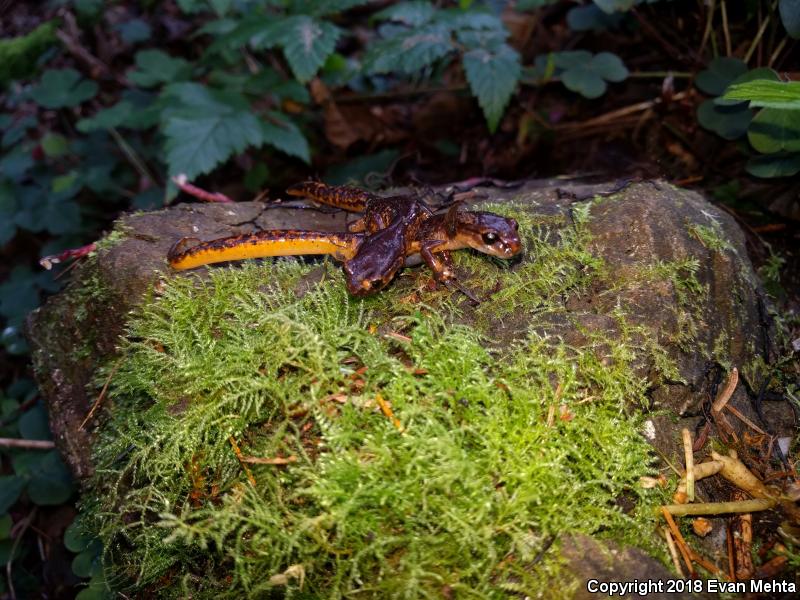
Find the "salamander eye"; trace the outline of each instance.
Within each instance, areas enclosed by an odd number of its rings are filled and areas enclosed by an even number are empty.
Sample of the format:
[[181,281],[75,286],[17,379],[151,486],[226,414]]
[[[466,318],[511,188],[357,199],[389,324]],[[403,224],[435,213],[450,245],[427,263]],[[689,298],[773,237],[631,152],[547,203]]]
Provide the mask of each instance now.
[[493,245],[498,240],[498,236],[494,233],[493,232],[489,232],[482,235],[482,239],[485,244],[488,245]]

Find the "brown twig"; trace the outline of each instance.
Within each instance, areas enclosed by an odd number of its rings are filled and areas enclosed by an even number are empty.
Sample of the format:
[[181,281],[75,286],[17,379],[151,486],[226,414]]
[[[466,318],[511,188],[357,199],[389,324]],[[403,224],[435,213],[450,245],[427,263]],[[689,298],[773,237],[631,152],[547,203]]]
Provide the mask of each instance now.
[[79,429],[82,429],[88,421],[94,414],[99,407],[106,394],[111,381],[121,365],[121,359],[114,366],[109,374],[99,395],[79,427]]
[[732,50],[730,33],[729,28],[727,15],[726,0],[721,0],[720,7],[722,20],[723,34],[725,42],[726,50],[726,56],[729,57],[732,55]]
[[250,484],[254,487],[256,486],[256,481],[250,469],[247,465],[243,455],[240,449],[233,436],[229,436],[229,441],[238,460],[240,464],[245,472],[247,477]]
[[691,577],[694,573],[691,557],[691,550],[686,543],[670,512],[665,507],[661,507],[661,511],[666,521],[669,528],[672,533]]
[[295,463],[299,460],[294,454],[287,457],[281,457],[267,458],[251,456],[242,456],[239,460],[244,463],[255,464],[260,464],[281,466]]
[[688,501],[693,503],[695,495],[695,476],[693,450],[693,446],[691,433],[688,428],[682,428],[682,437],[685,457],[686,479],[686,492]]
[[738,370],[735,366],[731,372],[725,386],[718,394],[712,405],[712,412],[719,413],[724,408],[732,396],[738,383]]
[[0,447],[47,450],[55,448],[54,442],[49,440],[31,440],[15,438],[0,438]]
[[676,571],[680,578],[685,578],[684,573],[681,565],[676,546],[669,529],[665,527],[662,531],[667,543],[668,549]]
[[234,201],[224,194],[217,192],[209,192],[188,182],[186,176],[183,174],[172,177],[172,181],[176,184],[179,189],[184,192],[199,199],[207,202],[228,203],[233,203]]

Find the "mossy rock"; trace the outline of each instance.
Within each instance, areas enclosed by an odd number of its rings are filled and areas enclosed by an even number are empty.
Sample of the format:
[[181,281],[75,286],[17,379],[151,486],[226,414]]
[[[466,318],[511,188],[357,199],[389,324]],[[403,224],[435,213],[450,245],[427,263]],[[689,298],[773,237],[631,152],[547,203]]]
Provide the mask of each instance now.
[[[758,389],[774,350],[766,307],[735,222],[696,194],[658,182],[633,184],[610,196],[596,195],[609,187],[534,181],[517,190],[480,189],[480,207],[516,217],[527,248],[521,259],[508,263],[461,251],[455,263],[463,284],[485,300],[477,307],[445,290],[434,289],[424,269],[408,269],[387,291],[365,300],[347,297],[339,269],[327,261],[269,260],[175,275],[165,263],[166,250],[185,234],[207,239],[263,227],[342,228],[343,216],[250,203],[182,206],[121,219],[113,236],[80,271],[68,289],[32,316],[28,329],[58,445],[84,484],[83,527],[104,542],[107,581],[140,595],[337,598],[352,594],[367,597],[512,597],[546,591],[571,598],[579,584],[566,575],[578,534],[598,536],[663,557],[652,512],[665,492],[641,490],[638,479],[657,470],[653,442],[664,456],[678,455],[680,427],[693,426],[714,375],[738,365],[751,389]],[[618,571],[644,579],[668,573],[632,559]],[[769,412],[775,428],[784,427],[791,411],[776,404]],[[101,407],[83,430],[79,427],[105,384]],[[755,420],[744,391],[732,401]]]

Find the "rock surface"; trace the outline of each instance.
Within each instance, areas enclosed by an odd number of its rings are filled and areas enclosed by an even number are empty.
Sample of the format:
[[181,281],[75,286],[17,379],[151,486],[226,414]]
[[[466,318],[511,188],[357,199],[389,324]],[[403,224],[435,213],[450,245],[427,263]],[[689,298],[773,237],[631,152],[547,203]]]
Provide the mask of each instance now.
[[[647,434],[650,441],[667,457],[680,454],[679,432],[682,427],[693,428],[702,416],[702,408],[727,370],[738,366],[745,384],[739,387],[731,403],[754,422],[758,420],[749,400],[756,393],[775,354],[774,334],[764,297],[746,252],[744,237],[732,218],[696,194],[659,182],[634,183],[624,187],[535,180],[515,189],[477,188],[471,205],[508,203],[530,215],[553,244],[584,223],[588,234],[587,251],[599,261],[586,268],[590,285],[579,294],[564,294],[560,308],[535,321],[539,333],[560,338],[573,347],[589,344],[598,331],[608,340],[623,336],[643,351],[634,369],[648,381],[651,409],[659,412]],[[165,278],[185,276],[171,272],[165,259],[168,248],[179,238],[189,236],[205,240],[270,228],[342,230],[347,218],[342,214],[303,209],[293,203],[268,205],[248,202],[233,204],[183,204],[157,212],[123,216],[92,259],[78,269],[69,287],[31,315],[28,326],[39,384],[48,403],[51,425],[57,444],[78,480],[94,472],[91,457],[93,420],[83,423],[96,399],[95,371],[102,364],[113,371],[118,337],[124,333],[127,314],[152,296]],[[489,337],[501,344],[525,334],[532,322],[532,306],[502,307],[498,289],[484,303],[497,302],[503,316],[489,318]],[[662,572],[654,564],[641,571],[629,569],[639,555],[624,549],[622,562],[603,566],[603,578],[620,580],[631,574]],[[783,404],[771,403],[766,408],[767,421],[777,434],[791,428],[791,410]],[[590,569],[578,547],[586,544],[572,540],[565,547],[565,557]],[[480,316],[464,302],[459,316],[466,324]],[[530,250],[512,269],[518,272],[538,258]],[[313,276],[302,285],[314,286]]]
[[[679,372],[675,381],[653,382],[653,406],[674,415],[698,417],[720,364],[738,366],[747,385],[739,387],[733,401],[737,408],[755,420],[746,392],[760,389],[763,372],[758,366],[769,363],[775,351],[772,328],[764,297],[746,252],[742,232],[731,217],[705,201],[700,195],[659,182],[636,183],[604,198],[615,186],[533,181],[518,189],[478,188],[476,192],[490,202],[511,202],[556,225],[552,235],[572,226],[575,211],[590,202],[591,253],[603,258],[608,271],[589,293],[566,300],[567,317],[556,318],[546,333],[562,336],[568,343],[582,344],[585,330],[615,331],[614,307],[623,306],[629,320],[645,327],[675,361]],[[29,318],[28,334],[32,344],[38,380],[49,407],[51,424],[59,448],[79,480],[93,472],[90,458],[91,436],[81,425],[95,398],[87,397],[87,386],[97,365],[113,357],[118,336],[123,332],[126,314],[148,297],[148,291],[162,277],[182,276],[170,271],[165,259],[169,246],[185,235],[205,240],[270,228],[342,230],[348,217],[344,214],[305,209],[296,202],[269,205],[245,202],[233,204],[182,204],[162,211],[122,216],[116,225],[113,243],[102,244],[95,260],[79,269],[66,291],[52,298]],[[642,277],[642,269],[695,259],[698,288],[680,289],[676,282]],[[675,426],[662,417],[653,443],[669,455],[675,450]],[[513,314],[492,330],[497,336],[510,338],[527,328],[527,314]],[[768,417],[779,424],[788,421],[787,407],[768,406]],[[645,375],[655,370],[651,361],[638,366]]]

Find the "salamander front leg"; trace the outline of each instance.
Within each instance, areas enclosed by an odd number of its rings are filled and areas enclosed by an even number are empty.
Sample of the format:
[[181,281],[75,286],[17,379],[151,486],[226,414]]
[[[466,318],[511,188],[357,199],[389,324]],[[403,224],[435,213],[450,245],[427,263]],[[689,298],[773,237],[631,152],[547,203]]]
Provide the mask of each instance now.
[[462,293],[475,305],[480,304],[480,300],[469,290],[458,283],[453,265],[451,253],[445,250],[437,252],[435,249],[447,243],[439,240],[431,240],[423,243],[420,249],[420,254],[433,273],[434,279],[438,282],[443,284],[452,291],[458,291]]

